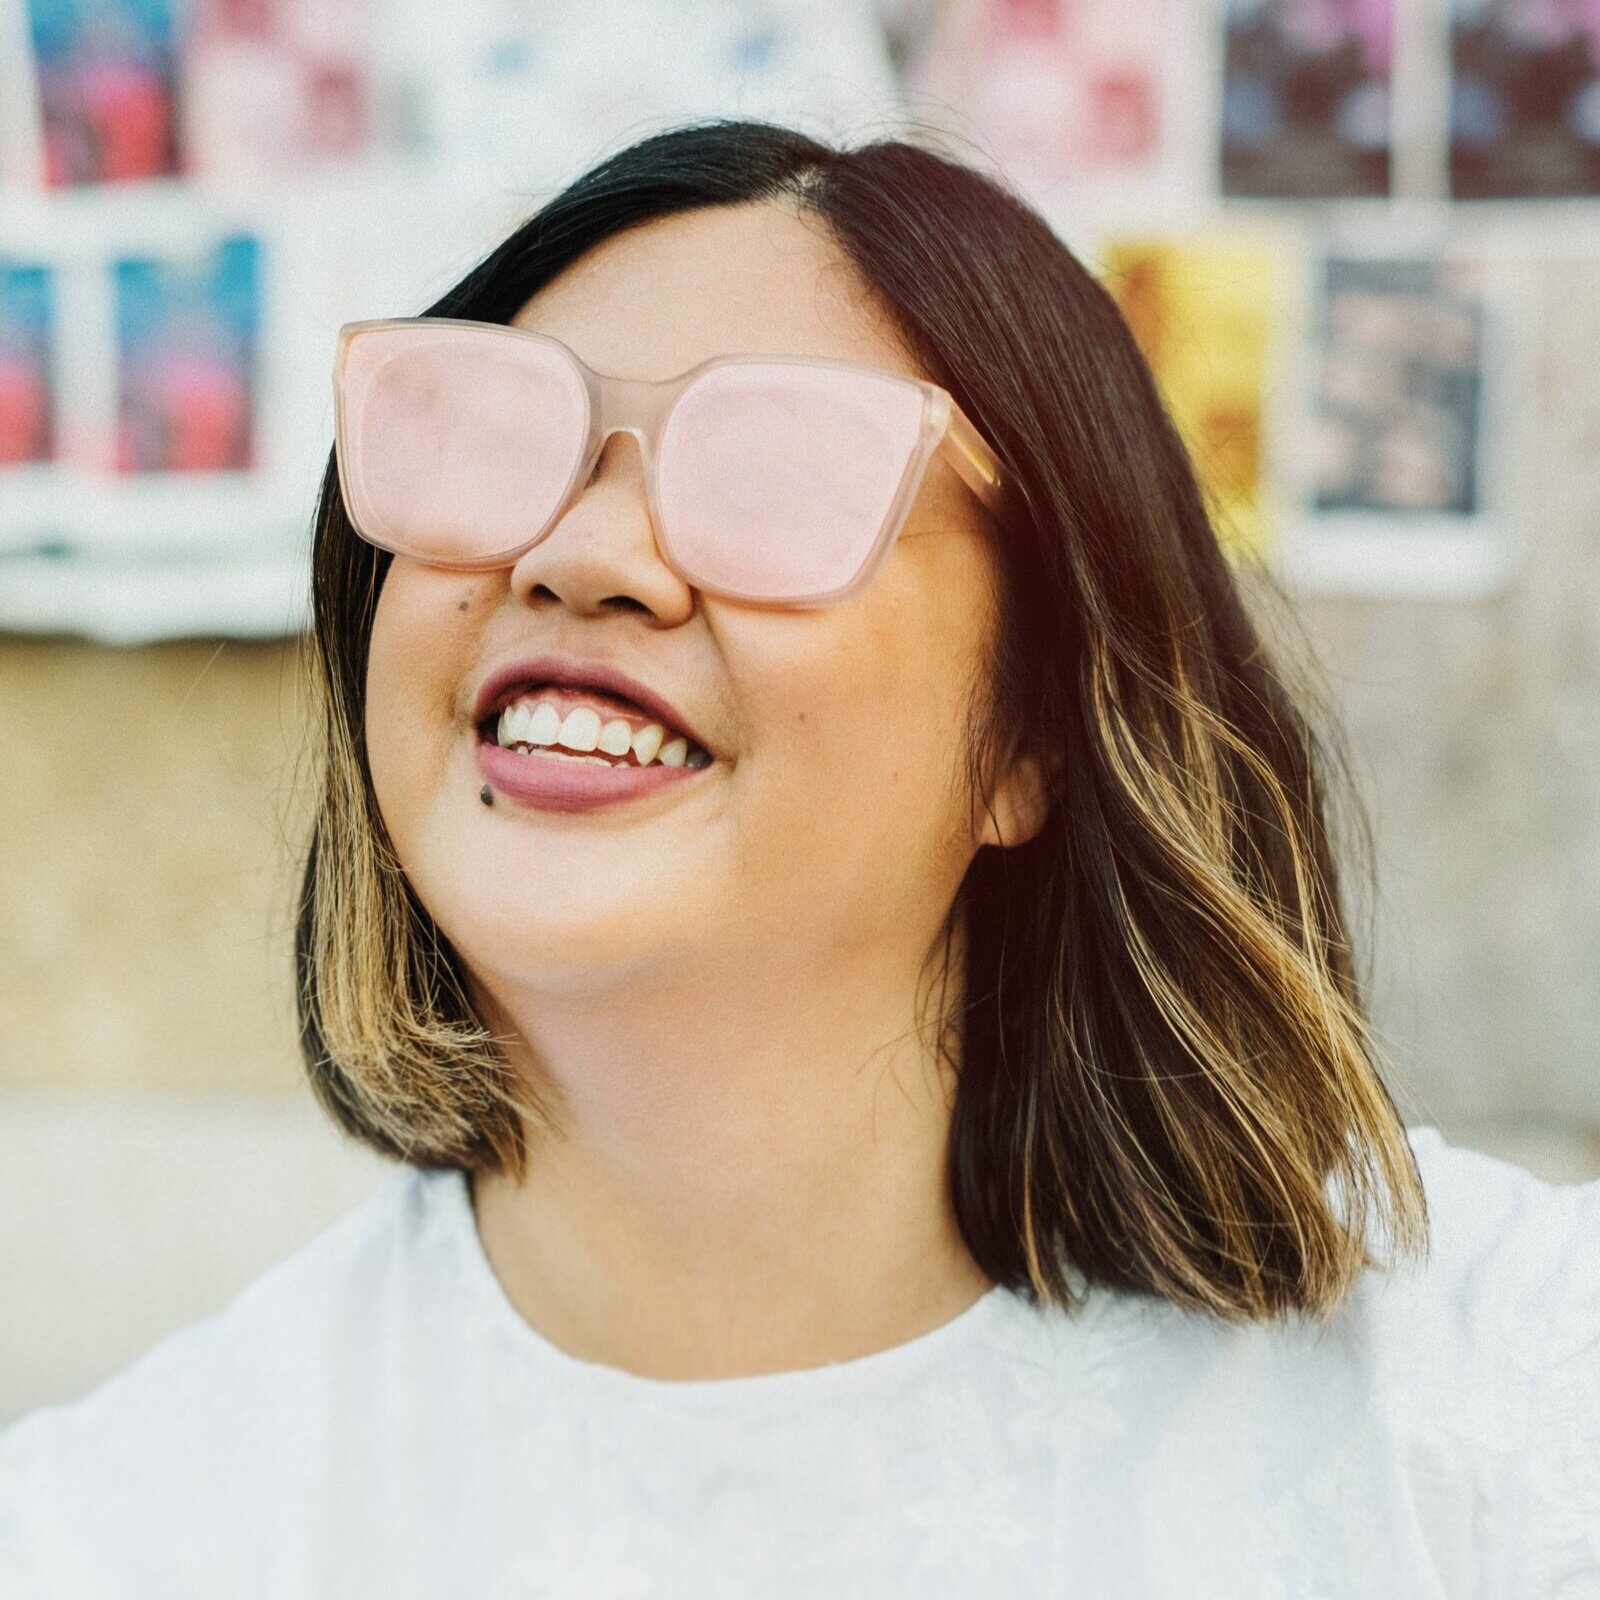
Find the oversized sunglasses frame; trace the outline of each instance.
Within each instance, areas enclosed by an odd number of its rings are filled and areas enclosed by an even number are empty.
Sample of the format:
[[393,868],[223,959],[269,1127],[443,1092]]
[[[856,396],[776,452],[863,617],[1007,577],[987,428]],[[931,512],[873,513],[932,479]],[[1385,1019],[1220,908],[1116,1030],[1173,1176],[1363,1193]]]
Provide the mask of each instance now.
[[[710,357],[675,376],[659,380],[632,379],[598,372],[552,335],[498,323],[453,318],[415,317],[364,319],[340,326],[333,368],[336,466],[346,514],[360,537],[379,548],[449,570],[478,571],[511,566],[555,528],[587,482],[606,441],[616,432],[633,433],[641,452],[647,500],[658,548],[666,564],[685,582],[706,592],[747,603],[793,609],[844,601],[871,581],[906,521],[930,462],[938,452],[997,519],[1006,516],[1014,491],[997,455],[946,388],[931,381],[850,362],[806,356],[733,354]],[[853,577],[843,586],[809,595],[778,597],[748,594],[717,585],[686,568],[672,548],[657,494],[656,461],[661,434],[677,398],[704,373],[719,366],[753,363],[772,366],[818,366],[862,373],[878,381],[912,385],[923,396],[920,430],[883,523]],[[404,327],[425,329],[436,326],[483,331],[514,339],[531,339],[555,348],[582,378],[588,398],[588,429],[585,443],[546,525],[515,548],[472,559],[440,560],[378,538],[358,524],[345,464],[349,453],[345,390],[345,363],[354,338],[363,331]]]

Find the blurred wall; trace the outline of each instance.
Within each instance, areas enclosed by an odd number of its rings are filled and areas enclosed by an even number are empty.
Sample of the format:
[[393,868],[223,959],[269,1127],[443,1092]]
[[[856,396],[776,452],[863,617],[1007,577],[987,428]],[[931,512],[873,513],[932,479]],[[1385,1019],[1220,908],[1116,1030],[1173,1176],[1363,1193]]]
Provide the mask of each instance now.
[[290,960],[294,887],[288,866],[305,826],[293,766],[304,730],[297,642],[189,641],[122,649],[60,638],[0,638],[0,813],[5,823],[0,848],[0,1086],[285,1090],[296,1081]]
[[1317,599],[1299,608],[1342,705],[1377,833],[1380,900],[1373,1009],[1409,1075],[1446,1124],[1556,1121],[1600,1131],[1600,361],[1600,259],[1576,259],[1543,265],[1534,392],[1522,398],[1537,411],[1527,503],[1514,508],[1530,545],[1530,561],[1503,595],[1480,603]]

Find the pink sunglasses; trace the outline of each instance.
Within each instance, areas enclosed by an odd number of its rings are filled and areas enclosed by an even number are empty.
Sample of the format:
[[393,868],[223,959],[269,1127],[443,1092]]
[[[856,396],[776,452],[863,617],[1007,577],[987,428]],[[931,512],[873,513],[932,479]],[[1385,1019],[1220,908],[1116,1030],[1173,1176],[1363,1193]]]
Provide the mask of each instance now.
[[344,505],[356,532],[370,544],[432,564],[463,569],[507,567],[547,535],[587,483],[606,439],[615,431],[631,432],[640,443],[647,496],[661,556],[686,583],[731,599],[795,607],[842,601],[870,581],[904,523],[930,460],[940,450],[985,506],[1000,514],[1009,489],[997,457],[946,389],[929,381],[823,358],[732,355],[713,357],[670,379],[634,380],[597,373],[555,337],[497,323],[423,317],[349,322],[340,329],[334,367],[336,459]]

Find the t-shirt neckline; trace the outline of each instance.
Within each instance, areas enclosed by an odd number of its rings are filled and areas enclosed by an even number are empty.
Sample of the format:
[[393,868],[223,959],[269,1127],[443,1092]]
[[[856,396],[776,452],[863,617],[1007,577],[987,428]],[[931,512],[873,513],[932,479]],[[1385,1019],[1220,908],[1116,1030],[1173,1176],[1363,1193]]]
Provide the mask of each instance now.
[[984,1337],[1005,1313],[1012,1292],[998,1282],[955,1317],[911,1339],[861,1356],[812,1367],[736,1377],[684,1380],[654,1378],[570,1354],[546,1338],[516,1309],[489,1260],[478,1229],[464,1168],[418,1169],[433,1183],[462,1280],[497,1328],[529,1364],[569,1389],[581,1387],[607,1398],[638,1401],[700,1414],[730,1407],[797,1407],[895,1385],[950,1359]]

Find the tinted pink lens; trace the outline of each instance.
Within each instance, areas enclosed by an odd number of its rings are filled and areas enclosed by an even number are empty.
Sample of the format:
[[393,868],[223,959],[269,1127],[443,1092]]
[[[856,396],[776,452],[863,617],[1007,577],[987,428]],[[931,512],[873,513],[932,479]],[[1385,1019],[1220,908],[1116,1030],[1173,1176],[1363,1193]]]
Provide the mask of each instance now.
[[446,326],[370,328],[353,334],[345,359],[342,388],[341,459],[347,508],[359,532],[423,560],[474,560],[490,557],[524,544],[548,524],[572,478],[586,433],[587,390],[570,361],[553,345],[493,330]]
[[800,599],[838,591],[853,581],[884,529],[919,443],[925,396],[918,385],[894,375],[850,372],[829,366],[765,362],[732,362],[712,368],[679,397],[660,442],[658,495],[664,531],[674,555],[693,580],[751,598]]

